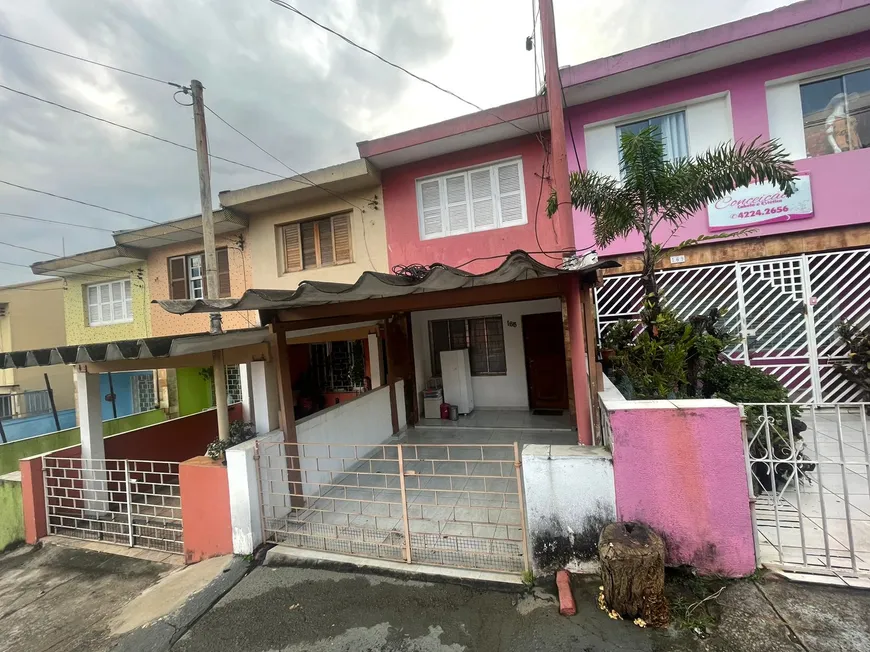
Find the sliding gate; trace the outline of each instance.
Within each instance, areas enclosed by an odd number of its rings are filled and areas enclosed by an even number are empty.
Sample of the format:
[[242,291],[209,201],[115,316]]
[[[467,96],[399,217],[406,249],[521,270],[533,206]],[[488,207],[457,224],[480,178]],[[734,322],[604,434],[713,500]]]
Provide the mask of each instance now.
[[[862,401],[861,391],[837,373],[834,364],[848,360],[846,347],[838,340],[837,327],[842,319],[864,327],[870,326],[870,249],[863,249],[661,271],[658,278],[665,305],[683,318],[707,312],[713,308],[725,309],[724,324],[731,332],[741,336],[742,341],[726,353],[733,361],[761,368],[783,382],[795,403],[842,403]],[[644,296],[638,274],[605,277],[604,285],[596,291],[599,333],[620,319],[638,319]]]
[[50,534],[183,554],[183,543],[178,462],[105,459],[89,459],[43,456],[47,529]]
[[403,562],[516,573],[529,569],[519,451],[517,445],[392,445],[289,444],[257,442],[257,452],[264,541],[313,550],[377,558]]

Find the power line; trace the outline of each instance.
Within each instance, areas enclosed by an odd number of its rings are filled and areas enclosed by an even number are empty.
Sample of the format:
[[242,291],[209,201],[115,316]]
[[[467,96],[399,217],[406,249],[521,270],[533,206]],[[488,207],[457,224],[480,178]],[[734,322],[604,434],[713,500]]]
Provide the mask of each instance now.
[[[196,153],[195,148],[125,125],[97,116],[33,95],[29,93],[0,84],[0,88],[61,109],[119,128],[171,145]],[[278,174],[220,156],[211,154],[210,153],[209,157],[262,173],[278,178],[284,178],[283,175]]]
[[456,93],[420,76],[401,66],[385,58],[379,54],[355,42],[346,36],[319,22],[282,0],[268,0],[278,6],[294,13],[320,28],[336,36],[352,46],[376,58],[386,64],[410,76],[415,79],[455,98],[481,112],[486,113],[496,118],[502,123],[509,124],[515,128],[529,135],[534,135],[533,133],[511,121],[505,120],[492,111],[484,108],[464,98]]
[[65,222],[15,213],[0,211],[0,215],[7,216],[18,219],[26,220],[59,225],[64,226],[80,228],[110,233],[114,233],[116,231],[108,228]]
[[367,256],[373,269],[375,268],[368,246],[365,225],[365,208],[351,202],[346,197],[339,194],[326,187],[316,183],[304,174],[299,172],[268,151],[223,118],[209,106],[204,104],[205,108],[222,123],[267,155],[283,166],[291,172],[305,180],[310,186],[319,188],[361,212],[361,217],[362,233]]
[[[39,254],[51,256],[55,258],[62,258],[62,256],[49,252],[7,242],[3,241],[0,241],[0,245],[4,245],[10,247]],[[107,269],[114,272],[118,269],[116,268],[79,258],[75,256],[67,256],[68,259],[85,264],[88,264]],[[74,275],[89,276],[95,276],[105,278],[113,278],[117,280],[116,276],[111,277],[104,275],[88,273],[80,273]],[[125,272],[125,274],[132,274],[132,272]]]
[[0,37],[5,39],[55,54],[112,70],[137,77],[178,88],[183,88],[181,85],[171,81],[164,80],[140,73],[135,72],[67,53],[33,43],[4,34],[0,33]]

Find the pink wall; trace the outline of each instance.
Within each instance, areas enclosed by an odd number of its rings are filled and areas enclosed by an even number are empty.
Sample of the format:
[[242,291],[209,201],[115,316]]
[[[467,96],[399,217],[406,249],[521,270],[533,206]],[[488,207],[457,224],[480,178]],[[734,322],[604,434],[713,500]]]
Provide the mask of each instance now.
[[[536,138],[529,136],[469,149],[382,171],[389,265],[418,263],[427,265],[436,262],[456,266],[475,258],[505,254],[517,249],[550,251],[558,249],[553,224],[546,214],[546,204],[550,186],[545,182],[541,193],[541,175],[544,159],[543,148]],[[528,224],[520,226],[422,241],[419,234],[416,189],[417,178],[471,166],[488,163],[518,155],[522,157]],[[480,260],[462,268],[467,271],[477,273],[495,268],[503,259]],[[542,247],[538,247],[535,236],[535,217],[537,211],[538,217],[538,236]],[[540,257],[543,262],[554,263],[558,261]]]
[[[637,409],[618,409],[611,412],[612,440],[617,516],[620,521],[638,521],[648,524],[666,540],[668,565],[691,565],[703,573],[735,577],[751,574],[756,569],[754,543],[739,408],[720,400],[642,402],[656,406]],[[627,401],[626,407],[640,403]]]
[[[576,170],[578,157],[582,166],[587,167],[583,125],[620,117],[727,91],[730,95],[735,140],[747,142],[757,137],[769,138],[765,82],[870,57],[870,33],[859,34],[681,79],[568,109],[566,116],[573,129],[578,156],[570,148],[570,130],[568,134],[570,168]],[[813,219],[757,226],[754,236],[812,230],[867,222],[870,218],[865,206],[863,183],[870,169],[870,149],[796,161],[797,170],[810,173],[815,213]],[[702,234],[708,234],[706,209],[690,219],[671,241],[671,245]],[[575,210],[575,240],[578,248],[593,244],[590,215]],[[640,251],[641,239],[633,236],[610,245],[604,252],[612,255]],[[669,234],[663,226],[656,239],[663,242]]]

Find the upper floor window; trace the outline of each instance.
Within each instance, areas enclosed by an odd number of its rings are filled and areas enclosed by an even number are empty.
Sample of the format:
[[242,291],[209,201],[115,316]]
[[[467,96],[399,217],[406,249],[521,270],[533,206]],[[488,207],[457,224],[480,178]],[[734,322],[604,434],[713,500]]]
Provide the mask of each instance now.
[[629,132],[636,134],[651,126],[658,127],[656,134],[663,144],[665,153],[665,160],[670,161],[688,157],[688,144],[685,111],[676,112],[617,126],[617,133],[620,162],[622,158],[621,142],[623,133]]
[[[188,255],[170,257],[167,262],[168,266],[169,290],[170,299],[204,299],[208,295],[205,268],[205,256],[202,252]],[[226,248],[216,250],[218,269],[219,297],[231,297],[231,290],[228,253]]]
[[86,286],[86,293],[88,308],[88,326],[97,326],[133,322],[131,286],[131,280],[120,280]]
[[817,156],[870,147],[870,69],[800,85],[800,90],[807,157]]
[[348,263],[352,262],[352,254],[350,214],[344,214],[320,219],[288,224],[279,227],[284,249],[284,271],[289,272]]
[[422,240],[524,224],[528,222],[526,211],[521,160],[517,159],[428,178],[417,180],[417,195],[420,236]]

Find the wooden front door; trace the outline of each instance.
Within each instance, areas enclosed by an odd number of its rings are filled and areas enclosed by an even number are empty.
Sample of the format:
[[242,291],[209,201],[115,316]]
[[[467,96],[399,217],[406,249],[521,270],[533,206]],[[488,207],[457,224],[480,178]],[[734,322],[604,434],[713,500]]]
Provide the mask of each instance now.
[[524,315],[522,319],[523,337],[530,409],[568,409],[568,393],[566,363],[562,317],[560,312]]

